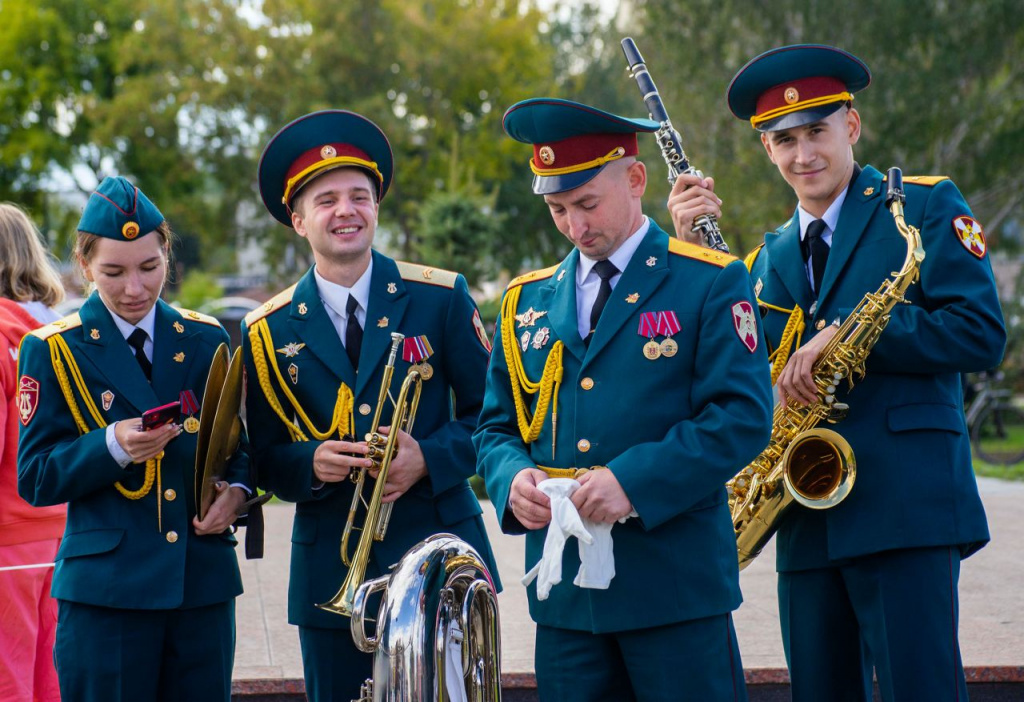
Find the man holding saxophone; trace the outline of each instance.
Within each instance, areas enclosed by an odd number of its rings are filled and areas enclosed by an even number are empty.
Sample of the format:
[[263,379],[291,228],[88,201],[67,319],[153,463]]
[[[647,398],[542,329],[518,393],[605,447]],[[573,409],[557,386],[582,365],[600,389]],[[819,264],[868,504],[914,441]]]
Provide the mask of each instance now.
[[[924,251],[919,280],[896,308],[865,362],[866,375],[852,390],[843,382],[835,399],[850,405],[846,417],[831,427],[850,443],[856,459],[856,481],[847,499],[829,510],[792,509],[782,521],[777,540],[778,593],[784,643],[795,700],[870,700],[873,671],[884,700],[962,700],[968,697],[957,638],[959,563],[990,539],[974,476],[961,399],[960,374],[998,366],[1005,343],[1005,332],[983,233],[959,190],[945,177],[906,177],[906,222],[920,231]],[[803,45],[778,48],[756,57],[737,73],[727,93],[730,110],[758,130],[765,150],[797,197],[797,212],[747,257],[774,361],[780,404],[800,407],[823,400],[814,381],[813,366],[851,312],[904,262],[908,249],[885,205],[887,184],[878,170],[856,164],[852,154],[861,132],[861,117],[852,106],[853,94],[868,85],[871,73],[860,59],[831,46]],[[694,216],[721,213],[713,182],[685,176],[678,181],[669,202],[676,230],[688,239]]]
[[[526,567],[540,567],[536,585],[527,587],[531,614],[537,625],[535,666],[540,700],[594,702],[609,700],[746,700],[746,689],[730,613],[740,604],[737,563],[723,485],[736,467],[752,458],[767,439],[771,419],[767,361],[747,271],[736,258],[673,240],[641,211],[647,168],[638,159],[638,134],[654,131],[658,124],[646,119],[627,119],[579,103],[539,97],[513,105],[504,116],[504,129],[513,139],[533,145],[533,191],[543,197],[556,227],[574,247],[561,264],[514,279],[505,294],[476,441],[481,472],[505,533],[526,534]],[[558,555],[553,548],[568,532],[578,537]]]
[[[313,701],[351,700],[371,673],[372,657],[354,648],[348,618],[315,607],[332,599],[347,576],[338,550],[354,493],[353,470],[367,470],[376,478],[363,436],[375,428],[388,435],[393,409],[388,399],[380,410],[380,427],[372,427],[394,331],[406,335],[395,359],[394,374],[397,384],[414,368],[424,381],[412,433],[402,431],[386,480],[382,501],[394,508],[384,540],[371,545],[365,578],[385,574],[414,544],[437,532],[452,532],[474,546],[496,575],[479,505],[466,480],[474,471],[475,455],[471,440],[482,401],[489,345],[464,277],[456,273],[392,260],[372,248],[379,203],[391,184],[393,167],[390,143],[374,122],[342,109],[307,114],[285,126],[267,144],[259,165],[260,192],[271,215],[309,242],[315,264],[298,282],[247,316],[244,327],[247,423],[261,486],[296,504],[289,590],[289,621],[299,627],[307,695]],[[360,535],[357,530],[347,550],[350,558]],[[364,508],[358,508],[354,525],[361,526]],[[369,500],[373,481],[362,493]]]

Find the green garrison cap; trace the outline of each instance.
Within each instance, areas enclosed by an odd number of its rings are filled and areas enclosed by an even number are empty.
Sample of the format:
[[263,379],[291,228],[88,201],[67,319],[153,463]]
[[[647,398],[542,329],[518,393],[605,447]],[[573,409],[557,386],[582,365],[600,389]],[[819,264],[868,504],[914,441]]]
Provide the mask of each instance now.
[[344,167],[355,167],[366,171],[377,188],[378,201],[384,197],[392,181],[393,171],[393,154],[387,138],[376,124],[362,116],[345,110],[326,110],[308,114],[289,123],[274,135],[263,150],[258,169],[258,179],[261,196],[266,207],[275,218],[288,227],[292,227],[290,207],[297,193],[306,185],[325,172]]
[[105,177],[97,189],[91,195],[83,211],[77,230],[108,238],[124,241],[132,241],[155,230],[164,220],[164,216],[142,191],[123,177]]
[[760,54],[740,69],[726,91],[729,108],[738,118],[750,121],[755,129],[764,132],[788,129],[824,119],[853,99],[853,94],[870,84],[871,74],[865,63],[848,52],[831,46],[806,44],[781,47]]
[[638,154],[637,132],[655,132],[661,126],[656,122],[646,118],[632,119],[618,116],[580,103],[554,98],[533,98],[515,104],[508,109],[503,118],[503,127],[511,138],[534,146],[534,155],[530,162],[530,168],[534,174],[533,189],[536,194],[552,194],[576,188],[590,181],[612,161]]

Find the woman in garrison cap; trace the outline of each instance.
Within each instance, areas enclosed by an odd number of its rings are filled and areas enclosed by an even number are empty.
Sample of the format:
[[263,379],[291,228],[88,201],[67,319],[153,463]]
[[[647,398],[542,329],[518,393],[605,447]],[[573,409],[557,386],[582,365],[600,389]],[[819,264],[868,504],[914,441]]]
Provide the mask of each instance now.
[[[79,312],[32,332],[22,343],[18,408],[21,425],[18,486],[21,496],[35,506],[68,503],[67,525],[53,577],[53,595],[60,603],[54,656],[63,700],[229,700],[233,659],[234,599],[242,591],[233,535],[228,531],[248,491],[248,457],[240,450],[228,462],[215,500],[203,520],[198,519],[194,497],[197,416],[214,351],[229,336],[214,318],[169,306],[159,299],[167,276],[172,233],[162,214],[142,192],[122,177],[106,178],[89,199],[79,224],[76,256],[85,277],[96,288]],[[177,401],[182,405],[166,424],[145,431],[142,425],[142,412]]]

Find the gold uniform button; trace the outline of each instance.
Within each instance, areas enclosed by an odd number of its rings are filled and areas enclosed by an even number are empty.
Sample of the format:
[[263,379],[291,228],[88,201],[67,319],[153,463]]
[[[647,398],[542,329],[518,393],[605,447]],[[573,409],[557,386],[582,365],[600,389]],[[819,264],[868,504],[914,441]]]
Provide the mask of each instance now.
[[176,531],[170,531],[166,533],[166,540],[170,543],[175,543],[178,539],[178,535]]
[[591,445],[589,441],[585,439],[580,439],[577,444],[577,447],[580,452],[589,452]]
[[168,501],[174,501],[176,498],[176,491],[173,489],[168,489],[164,491],[164,499]]
[[583,390],[591,390],[594,386],[594,382],[592,378],[586,377],[581,380],[580,385]]
[[821,331],[826,325],[826,323],[824,319],[819,319],[815,324],[815,329],[819,331]]
[[361,415],[365,416],[370,414],[372,408],[368,404],[364,403],[359,406],[358,410]]

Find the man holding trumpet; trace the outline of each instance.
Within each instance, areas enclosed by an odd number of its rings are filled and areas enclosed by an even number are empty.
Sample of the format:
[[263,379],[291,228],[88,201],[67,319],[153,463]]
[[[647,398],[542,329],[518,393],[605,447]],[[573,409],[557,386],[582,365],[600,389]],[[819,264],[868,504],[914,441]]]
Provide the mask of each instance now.
[[[489,345],[465,279],[457,273],[396,261],[372,249],[380,202],[392,183],[393,161],[388,139],[372,121],[346,110],[326,110],[301,117],[282,128],[265,147],[259,166],[259,185],[264,202],[273,217],[308,241],[315,264],[298,282],[247,316],[244,327],[248,427],[262,487],[295,504],[288,620],[299,627],[307,695],[312,701],[351,700],[371,673],[372,658],[353,647],[348,619],[315,607],[330,600],[347,576],[338,551],[354,490],[352,471],[372,469],[363,437],[371,428],[394,331],[406,335],[394,368],[397,383],[414,367],[425,381],[412,433],[402,432],[388,474],[382,502],[395,505],[385,539],[371,547],[365,578],[381,576],[416,543],[437,532],[451,532],[473,545],[496,574],[477,499],[466,481],[476,466],[471,437],[481,405]],[[381,433],[388,434],[392,408],[386,399],[380,415]],[[373,480],[363,493],[368,500]]]

